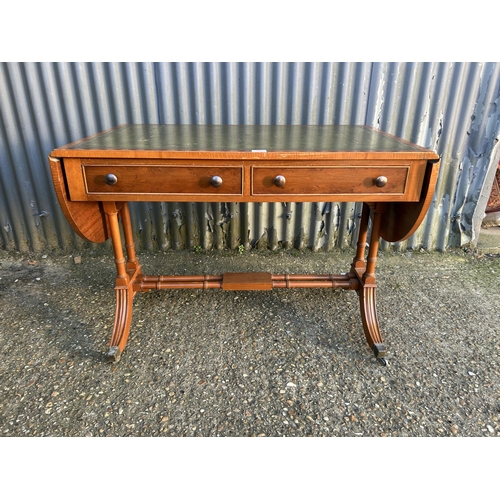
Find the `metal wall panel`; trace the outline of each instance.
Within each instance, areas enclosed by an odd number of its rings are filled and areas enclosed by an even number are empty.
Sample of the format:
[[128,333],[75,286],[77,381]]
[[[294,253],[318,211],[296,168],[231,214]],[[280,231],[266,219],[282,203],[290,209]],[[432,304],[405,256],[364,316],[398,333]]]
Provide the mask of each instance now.
[[[435,197],[424,223],[408,241],[393,245],[383,243],[382,248],[406,249],[423,247],[433,250],[466,245],[474,239],[480,223],[483,200],[498,159],[497,143],[500,126],[500,63],[299,63],[0,63],[0,240],[3,248],[37,252],[58,248],[69,251],[86,244],[69,229],[53,191],[46,157],[53,148],[113,126],[125,123],[295,124],[367,124],[436,150],[443,158]],[[155,249],[252,247],[329,249],[354,245],[361,206],[353,203],[222,204],[216,203],[132,203],[133,226],[140,247]]]

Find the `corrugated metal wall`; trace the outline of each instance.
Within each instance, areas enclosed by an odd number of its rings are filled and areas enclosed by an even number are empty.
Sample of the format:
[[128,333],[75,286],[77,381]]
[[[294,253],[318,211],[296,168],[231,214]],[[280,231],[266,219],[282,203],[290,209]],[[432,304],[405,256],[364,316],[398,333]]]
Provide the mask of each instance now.
[[[468,244],[475,236],[481,217],[481,204],[491,178],[488,171],[498,153],[495,148],[500,128],[500,63],[1,63],[0,68],[0,235],[2,247],[26,252],[62,248],[69,251],[86,244],[71,231],[60,210],[53,191],[46,157],[53,148],[113,126],[126,123],[289,124],[367,124],[437,151],[442,157],[442,166],[434,201],[422,226],[407,242],[395,245],[396,249],[425,247],[439,250]],[[354,244],[360,204],[314,203],[290,204],[145,203],[132,205],[132,217],[138,245],[147,248],[234,248],[240,245],[274,248],[278,246],[329,250]]]

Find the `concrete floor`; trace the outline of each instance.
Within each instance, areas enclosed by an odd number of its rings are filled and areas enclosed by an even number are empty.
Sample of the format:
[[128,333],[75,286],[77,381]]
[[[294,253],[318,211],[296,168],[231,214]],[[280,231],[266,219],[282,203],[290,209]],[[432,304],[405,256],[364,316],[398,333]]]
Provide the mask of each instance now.
[[495,226],[487,228],[482,228],[479,237],[477,246],[477,250],[481,253],[491,253],[493,254],[500,253],[500,226]]

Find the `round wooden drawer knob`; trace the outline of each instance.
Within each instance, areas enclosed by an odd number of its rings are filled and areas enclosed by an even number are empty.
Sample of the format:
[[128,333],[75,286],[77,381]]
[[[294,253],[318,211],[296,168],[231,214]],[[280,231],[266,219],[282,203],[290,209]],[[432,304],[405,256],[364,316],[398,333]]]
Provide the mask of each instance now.
[[387,177],[383,176],[378,176],[375,182],[375,183],[377,187],[381,188],[385,186],[387,186],[386,185],[388,181]]
[[277,175],[274,180],[274,185],[278,187],[284,187],[286,182],[286,178],[285,177],[281,175]]
[[116,175],[112,174],[107,174],[105,177],[105,183],[111,186],[117,184],[118,180]]
[[223,182],[221,177],[219,176],[214,176],[210,179],[210,183],[213,187],[218,188],[221,186]]

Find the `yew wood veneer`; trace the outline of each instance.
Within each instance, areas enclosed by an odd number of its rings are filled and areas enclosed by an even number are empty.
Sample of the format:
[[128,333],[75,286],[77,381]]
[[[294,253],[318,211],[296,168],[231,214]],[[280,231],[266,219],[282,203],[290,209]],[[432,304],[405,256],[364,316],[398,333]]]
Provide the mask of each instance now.
[[[126,345],[130,328],[133,298],[136,293],[156,289],[191,288],[234,290],[270,290],[274,288],[313,287],[341,288],[355,290],[359,296],[361,317],[365,336],[376,357],[384,364],[385,351],[377,318],[375,268],[380,237],[390,242],[402,241],[412,235],[424,218],[432,199],[438,174],[439,158],[435,152],[366,126],[235,125],[123,125],[52,150],[49,160],[54,186],[61,208],[75,232],[88,241],[99,243],[112,239],[117,275],[115,288],[117,301],[114,325],[108,356],[111,361],[118,361]],[[226,273],[222,275],[178,276],[148,276],[143,274],[135,253],[128,201],[201,202],[364,202],[356,253],[350,271],[339,275],[275,275],[268,273]],[[369,220],[372,224],[369,248],[366,253]],[[120,221],[123,229],[125,253],[120,228]]]

